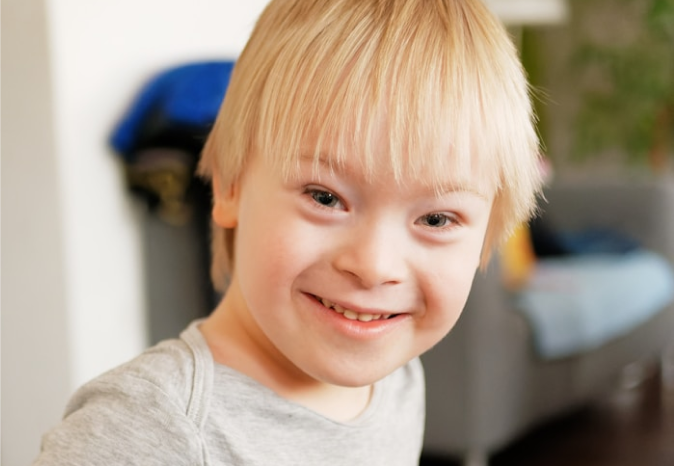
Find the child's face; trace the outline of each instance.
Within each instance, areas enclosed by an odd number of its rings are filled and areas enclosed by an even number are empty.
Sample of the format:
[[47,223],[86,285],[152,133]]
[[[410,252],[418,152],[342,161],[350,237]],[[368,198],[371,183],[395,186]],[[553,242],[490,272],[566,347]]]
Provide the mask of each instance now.
[[369,182],[355,158],[333,171],[323,162],[315,173],[309,156],[301,164],[299,176],[287,179],[260,157],[253,157],[231,199],[236,211],[236,237],[234,277],[229,292],[239,296],[233,311],[246,316],[241,321],[254,328],[244,329],[257,351],[287,373],[342,386],[361,386],[373,383],[433,346],[453,327],[463,308],[477,267],[492,204],[493,193],[455,189],[455,181],[448,173],[445,193],[438,195],[420,181],[410,178],[398,183],[383,162]]

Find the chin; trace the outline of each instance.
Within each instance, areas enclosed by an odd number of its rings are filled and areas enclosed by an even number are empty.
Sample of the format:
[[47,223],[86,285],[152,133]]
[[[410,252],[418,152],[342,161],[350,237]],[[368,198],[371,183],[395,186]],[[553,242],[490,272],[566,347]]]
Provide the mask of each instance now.
[[368,386],[373,384],[384,378],[406,363],[404,362],[400,364],[395,365],[391,364],[377,364],[372,368],[363,368],[362,364],[356,366],[351,368],[343,368],[342,370],[322,371],[314,377],[322,382],[337,386],[352,388],[356,388]]
[[336,386],[348,388],[359,388],[368,386],[372,385],[386,376],[388,374],[385,374],[380,377],[376,378],[356,378],[352,377],[336,378],[323,381],[326,383]]

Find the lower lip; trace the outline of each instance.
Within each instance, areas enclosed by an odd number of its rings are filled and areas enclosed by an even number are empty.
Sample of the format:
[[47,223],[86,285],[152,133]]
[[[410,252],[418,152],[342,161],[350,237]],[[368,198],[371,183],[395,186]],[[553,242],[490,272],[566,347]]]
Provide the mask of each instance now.
[[410,316],[405,314],[387,319],[382,319],[365,322],[357,320],[350,320],[335,311],[324,306],[312,294],[302,293],[310,303],[322,320],[326,322],[338,331],[352,338],[366,340],[379,338],[391,332],[410,318]]

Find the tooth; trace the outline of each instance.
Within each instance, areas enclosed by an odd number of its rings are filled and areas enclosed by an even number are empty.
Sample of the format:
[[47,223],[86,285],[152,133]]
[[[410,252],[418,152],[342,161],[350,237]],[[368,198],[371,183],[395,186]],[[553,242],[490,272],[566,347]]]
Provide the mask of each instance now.
[[346,309],[348,310],[344,310],[343,313],[344,317],[345,317],[350,320],[356,320],[358,319],[358,315],[356,312]]
[[358,320],[362,322],[369,322],[373,320],[374,316],[371,314],[362,314],[358,315]]
[[343,314],[345,313],[345,309],[339,305],[334,303],[333,308],[337,313]]
[[371,320],[377,320],[381,319],[382,315],[373,315],[373,319]]
[[333,307],[332,306],[332,303],[329,301],[325,299],[321,299],[322,304],[326,307],[329,308]]

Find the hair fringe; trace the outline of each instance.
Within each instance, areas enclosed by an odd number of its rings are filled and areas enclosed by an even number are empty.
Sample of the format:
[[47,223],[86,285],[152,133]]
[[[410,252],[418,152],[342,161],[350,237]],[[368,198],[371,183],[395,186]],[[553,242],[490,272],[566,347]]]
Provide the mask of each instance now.
[[[541,186],[538,143],[529,89],[517,53],[507,32],[479,0],[373,0],[293,1],[272,1],[263,13],[232,74],[227,94],[204,151],[199,171],[204,177],[217,177],[220,186],[227,187],[239,177],[252,153],[266,158],[288,177],[296,173],[301,157],[326,158],[337,166],[356,153],[369,176],[375,176],[375,162],[388,153],[390,168],[398,183],[409,177],[421,179],[439,191],[450,177],[454,182],[478,189],[492,188],[496,194],[483,254],[483,264],[514,228],[533,213]],[[220,262],[232,267],[233,232],[228,232],[225,240],[214,233],[213,243],[225,241],[225,247],[214,245],[214,275],[226,273]],[[389,138],[381,142],[382,127]],[[314,147],[302,147],[310,141]]]

